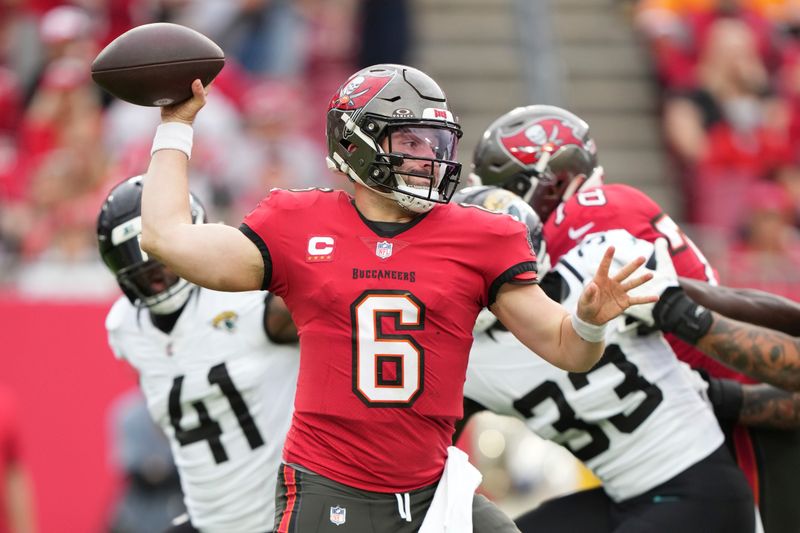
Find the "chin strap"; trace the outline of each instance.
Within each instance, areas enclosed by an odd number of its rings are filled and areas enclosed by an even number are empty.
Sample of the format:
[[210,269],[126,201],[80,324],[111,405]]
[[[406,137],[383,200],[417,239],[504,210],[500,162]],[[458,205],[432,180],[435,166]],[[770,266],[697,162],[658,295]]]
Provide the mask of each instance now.
[[[196,286],[181,278],[177,283],[168,289],[168,295],[164,296],[163,293],[147,299],[141,303],[153,314],[160,315],[169,315],[181,309],[187,302]],[[154,303],[148,303],[149,300]]]
[[591,175],[582,180],[573,180],[567,187],[561,199],[562,202],[564,202],[573,196],[578,190],[589,189],[603,185],[604,171],[603,167],[598,165],[592,171]]

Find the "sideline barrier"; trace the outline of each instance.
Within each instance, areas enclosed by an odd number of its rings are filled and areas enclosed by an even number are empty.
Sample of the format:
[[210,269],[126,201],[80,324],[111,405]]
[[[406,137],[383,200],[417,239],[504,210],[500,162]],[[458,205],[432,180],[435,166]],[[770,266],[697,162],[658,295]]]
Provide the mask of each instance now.
[[110,431],[108,409],[115,398],[136,385],[136,374],[128,365],[115,359],[107,345],[104,324],[105,316],[112,302],[71,303],[67,302],[29,301],[0,292],[0,383],[16,394],[20,407],[22,450],[33,482],[38,529],[41,533],[95,532],[102,531],[112,503],[118,494],[119,481],[110,461]]

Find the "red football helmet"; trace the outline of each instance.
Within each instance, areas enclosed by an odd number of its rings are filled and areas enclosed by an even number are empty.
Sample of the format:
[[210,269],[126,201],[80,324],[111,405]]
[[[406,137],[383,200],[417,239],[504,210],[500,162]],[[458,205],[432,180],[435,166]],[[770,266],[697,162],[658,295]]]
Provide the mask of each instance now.
[[514,109],[494,121],[484,133],[473,154],[472,173],[481,183],[500,186],[517,194],[530,204],[544,222],[560,202],[567,199],[591,177],[602,177],[602,168],[598,165],[595,141],[590,137],[588,124],[577,116],[564,109],[547,105],[533,105]]

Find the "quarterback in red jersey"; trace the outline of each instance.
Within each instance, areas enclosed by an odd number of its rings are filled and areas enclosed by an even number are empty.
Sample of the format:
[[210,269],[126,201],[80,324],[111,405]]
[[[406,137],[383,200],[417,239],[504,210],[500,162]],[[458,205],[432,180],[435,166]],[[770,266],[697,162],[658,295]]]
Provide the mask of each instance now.
[[[347,193],[324,190],[297,192],[275,190],[244,220],[243,230],[258,242],[262,240],[273,257],[270,286],[285,298],[300,332],[303,370],[299,379],[294,421],[286,442],[284,459],[351,486],[376,492],[388,487],[400,493],[434,483],[440,475],[455,420],[463,415],[460,395],[468,358],[457,355],[470,350],[474,320],[481,308],[494,304],[500,286],[507,281],[535,282],[535,259],[527,240],[525,227],[510,217],[487,216],[484,211],[455,204],[442,205],[410,228],[383,228],[360,217]],[[367,432],[381,446],[365,451],[362,436]],[[319,434],[329,435],[330,449],[317,446]],[[360,457],[357,464],[342,461],[343,457]],[[415,465],[412,469],[396,469],[396,464]],[[497,248],[491,256],[480,251]]]
[[[603,183],[603,168],[598,164],[597,151],[587,123],[569,111],[552,106],[534,105],[512,110],[499,118],[487,129],[474,153],[472,182],[503,186],[524,198],[545,221],[544,238],[553,264],[590,234],[622,229],[637,238],[655,243],[658,238],[667,238],[674,268],[681,277],[717,284],[716,273],[698,248],[657,204],[643,193],[629,186]],[[664,329],[671,345],[679,358],[715,377],[731,378],[744,383],[752,383],[752,379],[710,358],[683,340],[688,340],[725,363],[777,384],[798,390],[797,371],[800,359],[793,339],[777,334],[770,336],[768,330],[747,329],[749,325],[714,319],[713,328],[710,314],[684,297],[685,308],[698,311],[695,317],[705,317],[705,324],[694,323],[682,330]],[[726,427],[732,435],[738,461],[758,496],[760,472],[762,485],[771,485],[767,490],[777,495],[786,489],[775,490],[764,476],[767,459],[755,454],[748,432],[741,426]],[[792,523],[791,532],[800,527],[800,513],[789,499],[772,498],[769,509],[789,518],[765,521]],[[787,432],[788,448],[795,448],[793,434]],[[751,322],[779,329],[755,318],[749,313]],[[788,465],[787,454],[781,454],[781,464]],[[764,355],[773,351],[781,356],[775,359]],[[711,291],[706,289],[705,296],[712,298]],[[669,296],[682,297],[677,291]],[[791,464],[800,464],[799,456]]]
[[362,532],[442,531],[444,526],[459,531],[513,531],[515,526],[489,503],[472,496],[480,478],[458,450],[447,446],[462,408],[462,392],[473,325],[480,309],[487,305],[526,346],[559,367],[573,371],[588,371],[601,356],[605,323],[635,304],[654,302],[657,298],[627,294],[652,276],[631,276],[645,260],[641,257],[608,276],[614,250],[608,251],[573,315],[547,297],[537,284],[536,261],[523,223],[478,208],[448,204],[458,184],[460,165],[454,161],[460,131],[439,85],[421,71],[401,65],[378,65],[355,72],[331,99],[327,116],[328,164],[354,182],[354,195],[327,190],[273,191],[245,219],[239,230],[223,225],[188,224],[186,200],[192,121],[206,100],[200,80],[194,81],[192,100],[162,110],[162,123],[156,134],[142,202],[142,248],[180,276],[202,286],[224,290],[269,289],[285,299],[299,330],[301,357],[295,413],[284,450],[284,463],[279,480],[275,525],[278,532],[346,530]]

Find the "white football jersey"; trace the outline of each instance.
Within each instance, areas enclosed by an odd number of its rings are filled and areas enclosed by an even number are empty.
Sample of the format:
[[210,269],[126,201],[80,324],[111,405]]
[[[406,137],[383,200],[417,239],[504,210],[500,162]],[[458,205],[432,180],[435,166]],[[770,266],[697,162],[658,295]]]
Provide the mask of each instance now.
[[124,297],[114,304],[106,320],[110,344],[117,357],[127,360],[139,373],[139,381],[152,417],[168,436],[180,475],[186,505],[193,525],[204,532],[237,533],[262,533],[273,529],[276,484],[285,436],[290,425],[299,363],[299,348],[277,345],[269,341],[262,325],[266,293],[256,291],[235,293],[219,292],[200,288],[195,290],[169,335],[153,326],[147,310],[138,310]]
[[[626,317],[619,317],[607,325],[605,352],[600,362],[588,373],[568,373],[548,363],[531,352],[509,332],[496,332],[477,335],[471,352],[464,395],[494,412],[519,417],[539,436],[563,445],[587,465],[602,482],[606,493],[616,501],[626,500],[660,485],[709,455],[723,443],[724,438],[710,406],[701,395],[705,390],[702,380],[696,381],[674,354],[660,332],[640,336],[634,328],[625,325]],[[585,283],[590,282],[607,247],[612,243],[617,250],[611,272],[638,256],[649,257],[653,251],[652,243],[635,239],[624,230],[591,235],[562,258],[555,269],[565,280],[569,292],[562,303],[568,310],[574,311]]]

